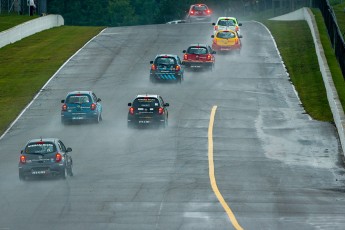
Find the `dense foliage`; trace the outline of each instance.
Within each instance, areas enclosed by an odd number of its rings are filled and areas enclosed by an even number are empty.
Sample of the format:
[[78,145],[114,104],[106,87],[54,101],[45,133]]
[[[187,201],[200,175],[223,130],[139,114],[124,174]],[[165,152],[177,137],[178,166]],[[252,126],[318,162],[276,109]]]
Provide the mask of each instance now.
[[200,3],[204,3],[213,9],[221,9],[225,7],[235,6],[242,3],[242,0],[199,0],[201,1],[190,0],[118,0],[48,0],[47,3],[49,13],[61,14],[64,18],[67,25],[76,25],[113,26],[134,25],[138,25],[158,23],[164,23],[168,21],[179,19],[184,19],[186,12],[191,4]]

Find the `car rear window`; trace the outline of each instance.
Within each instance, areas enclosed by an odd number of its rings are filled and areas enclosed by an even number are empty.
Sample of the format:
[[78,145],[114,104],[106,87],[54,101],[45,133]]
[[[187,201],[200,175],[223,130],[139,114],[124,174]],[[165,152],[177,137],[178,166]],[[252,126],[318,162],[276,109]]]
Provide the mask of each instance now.
[[208,8],[204,5],[198,6],[200,5],[195,5],[197,6],[194,6],[193,10],[200,11],[208,10],[206,9]]
[[159,102],[157,98],[136,98],[133,103],[133,107],[139,108],[138,107],[150,108],[154,108],[159,107]]
[[189,54],[207,54],[208,52],[207,53],[207,48],[205,47],[189,47],[187,51]]
[[219,20],[218,25],[221,26],[235,26],[235,21],[229,19],[225,19],[223,20]]
[[85,94],[85,95],[78,94],[76,95],[69,95],[67,98],[66,103],[72,104],[74,103],[79,104],[86,103],[90,103],[91,99],[91,97],[90,96]]
[[224,32],[226,31],[217,33],[217,38],[223,38],[227,39],[231,38],[235,38],[237,36],[232,32]]
[[155,63],[158,65],[162,64],[163,65],[172,65],[176,64],[176,62],[175,58],[171,57],[158,57],[157,59],[156,57]]
[[56,152],[56,147],[54,143],[50,142],[33,142],[35,143],[30,143],[26,146],[25,151],[25,153],[30,154],[47,154],[51,153]]

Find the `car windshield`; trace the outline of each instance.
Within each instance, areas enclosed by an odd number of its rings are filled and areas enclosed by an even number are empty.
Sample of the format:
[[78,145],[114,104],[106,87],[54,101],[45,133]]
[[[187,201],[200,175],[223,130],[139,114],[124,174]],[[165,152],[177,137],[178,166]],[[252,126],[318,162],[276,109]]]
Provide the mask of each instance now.
[[207,48],[205,47],[189,47],[188,51],[186,51],[190,54],[207,54]]
[[140,107],[144,107],[155,108],[159,107],[159,102],[157,98],[148,98],[144,97],[146,98],[139,98],[135,99],[133,103],[133,107],[137,108]]
[[25,151],[25,153],[30,154],[47,154],[51,153],[56,152],[56,147],[54,143],[48,142],[37,142],[33,143],[30,143],[26,146]]
[[217,33],[217,38],[223,38],[225,39],[234,38],[237,36],[232,32],[224,32],[226,31]]
[[89,103],[90,101],[90,96],[88,95],[81,95],[77,94],[79,95],[72,95],[68,96],[67,101],[66,99],[66,103],[72,104],[74,103],[78,104]]
[[219,26],[235,26],[235,21],[231,20],[227,19],[229,20],[220,20],[218,23]]
[[194,6],[193,10],[200,11],[208,10],[206,9],[208,8],[204,5],[199,5],[201,6],[197,5],[195,6]]
[[171,57],[160,57],[155,60],[157,61],[155,61],[157,65],[172,65],[176,64],[175,58]]

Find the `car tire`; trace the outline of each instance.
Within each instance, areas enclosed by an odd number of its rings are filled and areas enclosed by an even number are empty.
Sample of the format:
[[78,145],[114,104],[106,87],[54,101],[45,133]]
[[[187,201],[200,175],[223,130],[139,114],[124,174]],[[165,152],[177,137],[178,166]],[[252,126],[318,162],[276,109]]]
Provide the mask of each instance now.
[[26,179],[26,178],[23,174],[19,172],[19,180],[21,181],[25,181]]
[[127,122],[127,128],[132,129],[134,128],[134,124],[133,126],[132,122]]
[[64,125],[67,125],[67,121],[65,119],[61,119],[61,123]]
[[66,179],[68,174],[67,169],[65,166],[64,168],[61,172],[61,179],[65,180]]
[[68,176],[72,177],[74,174],[73,173],[72,166],[70,166],[67,171],[68,171]]
[[95,120],[95,123],[100,123],[101,119],[101,114],[98,114]]

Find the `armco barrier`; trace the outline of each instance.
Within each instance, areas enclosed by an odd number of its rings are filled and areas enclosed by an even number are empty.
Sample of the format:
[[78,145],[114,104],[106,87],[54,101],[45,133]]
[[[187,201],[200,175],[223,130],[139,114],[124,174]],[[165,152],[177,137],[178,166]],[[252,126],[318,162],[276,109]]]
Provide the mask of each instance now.
[[5,31],[1,32],[0,33],[0,48],[12,43],[13,43],[38,32],[48,29],[59,26],[64,25],[64,20],[62,16],[60,15],[48,15],[35,19],[31,20]]
[[309,8],[304,8],[304,12],[305,18],[310,28],[313,38],[320,68],[327,94],[328,101],[332,112],[334,121],[337,128],[340,141],[344,155],[345,145],[345,132],[344,134],[345,126],[345,118],[344,111],[339,99],[337,91],[334,85],[333,79],[327,63],[327,60],[325,56],[324,51],[320,38],[318,29],[314,15]]

